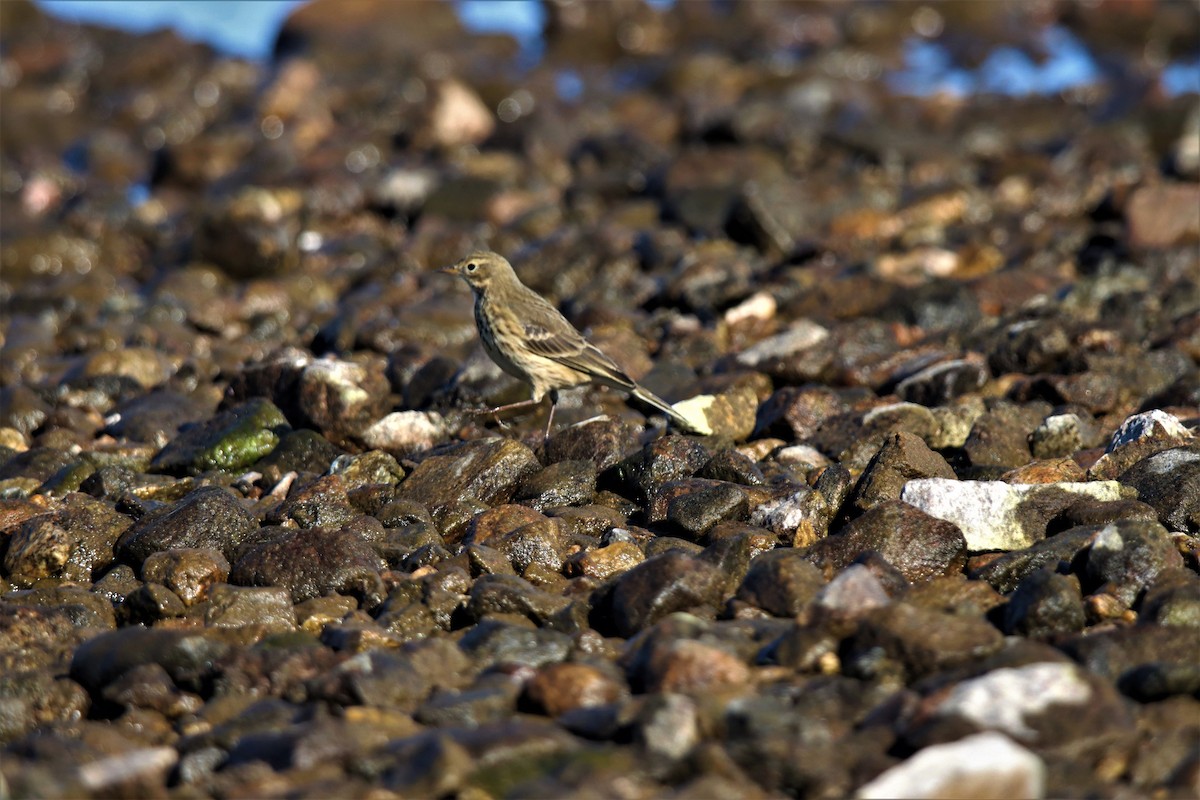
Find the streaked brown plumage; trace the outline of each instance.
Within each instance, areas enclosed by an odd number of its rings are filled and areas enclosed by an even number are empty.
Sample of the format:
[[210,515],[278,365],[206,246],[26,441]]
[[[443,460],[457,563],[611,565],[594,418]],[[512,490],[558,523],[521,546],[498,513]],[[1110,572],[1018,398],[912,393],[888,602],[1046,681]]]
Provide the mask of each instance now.
[[592,381],[623,390],[667,415],[673,424],[686,431],[694,430],[692,424],[662,399],[641,387],[607,356],[584,338],[556,308],[535,292],[521,283],[510,263],[497,253],[479,250],[442,271],[462,277],[473,290],[475,298],[474,315],[480,338],[486,352],[502,370],[532,386],[532,399],[491,409],[490,413],[538,404],[549,393],[552,404],[546,430],[548,436],[559,390],[579,386]]

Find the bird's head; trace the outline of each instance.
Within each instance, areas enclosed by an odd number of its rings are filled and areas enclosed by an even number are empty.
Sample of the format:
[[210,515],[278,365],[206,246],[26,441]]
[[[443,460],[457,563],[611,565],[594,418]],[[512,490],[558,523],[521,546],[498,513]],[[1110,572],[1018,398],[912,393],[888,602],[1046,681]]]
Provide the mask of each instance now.
[[511,264],[502,256],[492,251],[475,251],[452,266],[445,267],[440,271],[462,277],[474,291],[481,292],[494,283],[512,277],[514,273]]

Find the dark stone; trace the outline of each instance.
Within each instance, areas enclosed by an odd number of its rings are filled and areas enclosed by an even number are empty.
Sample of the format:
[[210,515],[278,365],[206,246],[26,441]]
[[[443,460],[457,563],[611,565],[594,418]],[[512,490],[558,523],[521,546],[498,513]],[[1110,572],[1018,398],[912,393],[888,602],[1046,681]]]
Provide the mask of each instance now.
[[1103,526],[1092,541],[1084,563],[1084,570],[1089,586],[1101,592],[1114,596],[1126,606],[1132,606],[1143,590],[1151,584],[1162,571],[1174,567],[1182,567],[1182,560],[1174,544],[1163,527],[1157,523],[1140,520],[1123,520]]
[[717,568],[705,561],[677,551],[669,551],[633,567],[617,579],[611,595],[611,624],[618,635],[626,637],[632,636],[670,613],[693,609],[700,606],[716,607],[720,600],[724,577]]
[[937,576],[960,573],[966,563],[966,543],[957,525],[933,517],[903,502],[889,500],[881,503],[853,521],[841,531],[816,542],[805,550],[805,555],[829,575],[847,566],[867,551],[876,551],[913,583],[925,581]]
[[385,564],[368,541],[358,533],[348,528],[334,529],[315,528],[306,530],[286,531],[276,538],[252,546],[234,562],[230,577],[232,583],[245,586],[278,586],[288,590],[294,603],[334,592],[357,596],[369,607],[382,601],[384,593],[380,572],[385,569]]
[[1081,631],[1087,623],[1078,579],[1074,576],[1058,574],[1048,567],[1029,574],[1018,585],[1004,610],[1004,629],[1008,634],[1039,637]]
[[800,550],[792,548],[780,548],[758,555],[751,561],[749,569],[736,594],[737,599],[762,609],[773,615],[783,617],[794,617],[814,598],[826,581],[820,571]]
[[168,389],[160,389],[135,397],[114,408],[113,415],[116,419],[107,423],[104,432],[118,439],[161,445],[175,438],[182,428],[188,424],[209,418],[215,410],[213,406],[195,396],[182,394]]
[[85,642],[76,650],[71,663],[71,677],[94,694],[133,668],[152,663],[162,667],[178,687],[190,691],[200,691],[204,681],[214,673],[216,661],[231,649],[227,643],[207,632],[130,627],[103,633]]
[[513,498],[514,502],[527,505],[539,511],[554,507],[589,504],[595,496],[597,468],[591,460],[559,460],[522,481]]
[[939,477],[953,479],[957,476],[944,458],[931,450],[920,437],[908,432],[901,431],[890,435],[866,467],[854,491],[853,504],[858,511],[865,511],[887,500],[898,500],[905,483],[910,479]]
[[121,560],[138,568],[152,553],[175,548],[206,548],[218,550],[230,561],[239,546],[250,538],[257,527],[257,522],[253,515],[245,509],[231,493],[218,487],[208,486],[196,489],[164,513],[148,516],[139,520],[123,534],[117,543],[116,550]]
[[490,505],[508,502],[523,479],[542,468],[536,457],[529,448],[511,439],[469,441],[422,460],[400,486],[398,498],[419,503],[429,510],[444,533],[465,524],[467,520],[454,514],[454,509],[467,499]]
[[895,603],[870,613],[861,621],[858,629],[845,644],[843,662],[848,673],[863,678],[898,677],[902,679],[919,678],[972,662],[996,652],[1003,646],[1003,637],[998,630],[981,618],[956,616],[901,603]]
[[636,453],[613,467],[613,474],[618,485],[634,499],[645,502],[660,485],[667,482],[692,476],[710,460],[711,454],[705,447],[696,441],[679,435],[667,435],[652,442]]
[[598,471],[605,471],[639,447],[633,428],[620,420],[608,417],[586,421],[557,431],[552,436],[546,448],[546,460],[551,464],[561,461],[590,460]]
[[1154,508],[1162,524],[1173,530],[1200,532],[1200,446],[1193,445],[1159,452],[1136,463],[1120,476],[1120,481],[1137,489],[1141,500]]

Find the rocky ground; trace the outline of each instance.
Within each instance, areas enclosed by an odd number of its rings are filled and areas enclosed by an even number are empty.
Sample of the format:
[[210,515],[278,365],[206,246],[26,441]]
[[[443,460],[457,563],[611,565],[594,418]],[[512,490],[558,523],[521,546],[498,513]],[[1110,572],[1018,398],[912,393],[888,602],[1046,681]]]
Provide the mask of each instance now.
[[[1165,96],[1156,71],[1194,45],[1200,17],[1194,4],[885,4],[552,4],[540,59],[503,37],[465,34],[449,5],[318,1],[289,19],[270,65],[225,59],[167,33],[137,36],[53,22],[25,3],[1,3],[0,271],[0,792],[17,796],[810,798],[914,796],[1193,797],[1200,780],[1200,116],[1196,95]],[[521,275],[651,390],[705,414],[714,436],[680,436],[606,388],[570,392],[548,443],[539,438],[546,410],[497,423],[470,410],[526,396],[478,350],[466,286],[434,271],[482,242],[512,257]],[[1001,44],[1037,52],[1038,30],[1055,20],[1085,42],[1104,69],[1101,83],[1053,97],[900,96],[888,82],[912,36],[934,37],[969,68]]]

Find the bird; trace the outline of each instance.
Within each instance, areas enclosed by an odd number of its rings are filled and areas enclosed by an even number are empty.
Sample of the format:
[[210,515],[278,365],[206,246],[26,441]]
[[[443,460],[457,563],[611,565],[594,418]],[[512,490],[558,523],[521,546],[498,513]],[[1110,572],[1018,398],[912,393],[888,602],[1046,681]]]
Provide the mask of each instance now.
[[551,407],[543,439],[548,440],[560,391],[593,382],[622,390],[660,411],[678,428],[689,433],[699,432],[692,422],[665,401],[641,386],[624,372],[613,360],[592,344],[548,301],[521,282],[510,262],[497,252],[482,250],[473,252],[453,265],[442,268],[442,272],[461,277],[474,293],[474,317],[480,340],[488,355],[502,370],[532,387],[530,399],[487,409],[499,421],[499,412],[538,405],[549,395]]

